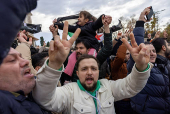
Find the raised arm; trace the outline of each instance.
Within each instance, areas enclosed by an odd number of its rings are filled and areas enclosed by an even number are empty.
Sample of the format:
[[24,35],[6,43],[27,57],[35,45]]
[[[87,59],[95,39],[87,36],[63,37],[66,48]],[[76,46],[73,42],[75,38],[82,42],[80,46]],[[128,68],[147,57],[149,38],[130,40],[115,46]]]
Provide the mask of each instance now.
[[[77,29],[78,28],[80,27],[76,26],[69,25],[68,28],[68,32],[73,32],[74,33]],[[61,30],[63,30],[64,26],[64,23],[55,23],[55,26],[59,26],[57,27]]]
[[133,33],[131,33],[130,36],[132,46],[124,39],[122,39],[123,43],[125,44],[127,48],[130,52],[133,58],[136,63],[133,68],[132,71],[126,78],[117,80],[118,81],[110,81],[110,85],[112,89],[112,93],[115,99],[115,101],[120,100],[125,98],[129,98],[132,97],[142,90],[144,86],[145,86],[150,75],[150,70],[152,66],[149,62],[150,56],[150,52],[143,43],[138,46],[135,40]]
[[119,31],[116,38],[112,41],[113,45],[113,49],[112,50],[111,55],[115,55],[116,56],[117,51],[120,45],[122,45],[122,40],[121,42],[122,35],[123,34]]
[[111,16],[102,14],[95,22],[91,23],[91,25],[94,30],[95,31],[103,26],[105,21],[108,19],[106,18],[111,18]]
[[100,16],[96,21],[92,23],[92,26],[95,31],[101,27],[103,26],[102,19],[104,16],[104,14]]
[[72,88],[68,86],[61,87],[57,87],[58,82],[61,74],[64,69],[63,63],[67,57],[69,53],[71,47],[74,41],[75,41],[81,30],[79,29],[77,29],[75,33],[71,39],[67,41],[68,26],[68,22],[65,22],[63,32],[63,36],[61,41],[60,38],[57,34],[54,38],[54,39],[55,40],[50,42],[49,55],[49,59],[45,62],[43,67],[39,70],[37,74],[36,85],[33,91],[33,96],[37,103],[41,105],[45,108],[52,111],[60,112],[67,108],[68,104],[69,105],[71,98],[70,99],[71,95]]
[[30,47],[32,44],[32,38],[29,38],[29,41],[25,41],[27,40],[27,36],[25,35],[25,31],[26,30],[22,31],[18,37],[18,40],[21,44],[16,47],[16,50],[20,53],[21,53],[23,58],[27,60],[29,60],[29,66],[31,69],[31,73],[34,74],[35,77],[37,72],[33,67],[32,64],[31,54]]
[[[136,23],[135,29],[133,31],[135,38],[136,41],[139,46],[141,43],[144,43],[144,23],[148,21],[145,19],[145,15],[147,15],[149,13],[150,9],[149,8],[151,7],[148,7],[144,9],[143,12],[141,12],[139,19]],[[135,62],[134,61],[131,55],[130,58],[130,59],[127,65],[128,73],[130,73],[133,67]]]
[[108,19],[104,24],[105,33],[104,34],[104,45],[97,55],[97,59],[99,60],[100,64],[104,64],[102,63],[110,56],[112,49],[112,36],[110,32],[109,25],[111,22],[112,18],[111,17],[109,18]]

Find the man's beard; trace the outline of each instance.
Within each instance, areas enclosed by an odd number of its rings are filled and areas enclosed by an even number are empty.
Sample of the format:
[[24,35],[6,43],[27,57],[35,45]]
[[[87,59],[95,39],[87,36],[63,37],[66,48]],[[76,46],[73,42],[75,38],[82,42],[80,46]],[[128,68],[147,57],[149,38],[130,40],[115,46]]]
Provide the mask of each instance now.
[[168,58],[169,60],[170,56],[170,50],[166,50],[165,53],[166,58]]
[[[77,52],[76,57],[77,60],[82,54],[82,53]],[[78,57],[78,55],[79,55],[79,56]]]
[[93,85],[91,87],[87,87],[85,83],[81,83],[81,84],[84,88],[85,90],[90,91],[94,91],[96,88],[97,84],[96,80]]

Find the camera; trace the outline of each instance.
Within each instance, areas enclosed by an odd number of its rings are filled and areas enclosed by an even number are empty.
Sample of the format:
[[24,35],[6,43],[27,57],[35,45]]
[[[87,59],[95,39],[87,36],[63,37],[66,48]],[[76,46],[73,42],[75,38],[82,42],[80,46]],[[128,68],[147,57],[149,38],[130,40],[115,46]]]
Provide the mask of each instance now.
[[11,47],[15,49],[18,45],[18,41],[16,40],[14,40],[11,46]]
[[29,37],[28,36],[26,41],[29,41]]

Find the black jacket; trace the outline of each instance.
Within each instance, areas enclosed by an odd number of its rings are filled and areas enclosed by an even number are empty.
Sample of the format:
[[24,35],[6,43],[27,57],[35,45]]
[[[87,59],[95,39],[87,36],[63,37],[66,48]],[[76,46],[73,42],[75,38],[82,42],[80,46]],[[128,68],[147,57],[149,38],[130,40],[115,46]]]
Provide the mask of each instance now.
[[[157,66],[163,74],[167,76],[169,79],[170,80],[170,61],[166,58],[158,54],[157,55],[156,61],[157,65]],[[170,85],[169,86],[170,88]],[[170,81],[169,81],[169,82],[170,82]]]
[[30,12],[32,10],[36,8],[37,4],[37,0],[4,0],[0,0],[0,9],[1,7],[0,14],[0,64],[1,64],[3,60],[6,56],[8,53],[11,46],[13,42],[15,37],[16,37],[17,33],[19,30],[23,21],[24,21],[26,14]]
[[[81,29],[81,33],[79,34],[78,38],[85,39],[87,40],[91,47],[97,50],[97,52],[99,48],[99,44],[97,39],[95,38],[96,34],[96,30],[102,27],[103,25],[102,20],[102,16],[104,15],[101,15],[95,22],[91,22],[86,24],[83,26],[77,26],[79,25],[73,26],[69,25],[68,30],[68,31],[74,33],[78,27],[79,28]],[[63,30],[64,24],[62,23],[57,23],[58,27],[58,28]]]
[[30,96],[31,94],[27,97],[24,96],[22,91],[16,92],[18,93],[13,93],[6,91],[4,91],[0,90],[0,114],[50,114],[52,113],[43,110],[36,104],[31,96]]

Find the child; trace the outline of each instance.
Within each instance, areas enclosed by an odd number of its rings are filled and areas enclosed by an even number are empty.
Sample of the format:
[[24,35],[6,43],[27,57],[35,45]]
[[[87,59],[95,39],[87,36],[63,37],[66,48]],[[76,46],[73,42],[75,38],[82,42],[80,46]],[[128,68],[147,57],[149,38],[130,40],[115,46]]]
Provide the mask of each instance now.
[[[90,45],[91,49],[90,49],[88,54],[96,56],[99,49],[99,44],[97,39],[95,38],[96,34],[96,30],[102,27],[104,23],[109,23],[110,25],[111,21],[111,17],[110,16],[106,16],[102,15],[94,22],[94,18],[89,12],[85,11],[81,11],[79,15],[78,21],[76,26],[73,26],[69,25],[68,30],[69,32],[73,32],[73,33],[75,32],[77,28],[81,28],[81,33],[79,35],[78,39],[80,39],[87,40],[87,41]],[[65,69],[64,73],[71,77],[74,69],[74,66],[77,60],[76,53],[77,52],[74,52],[69,56],[67,65]],[[53,25],[57,25],[59,29],[63,29],[64,24],[62,23],[56,23]]]
[[[95,21],[95,17],[92,16],[89,12],[85,11],[81,11],[79,14],[79,16],[78,21],[76,26],[69,25],[68,30],[68,31],[73,33],[75,32],[77,28],[81,28],[81,32],[78,38],[80,38],[80,37],[87,40],[92,48],[96,49],[98,51],[99,48],[98,41],[95,37],[96,35],[96,30],[102,27],[104,22],[107,21],[107,18],[112,18],[109,16],[105,16],[104,14],[102,15]],[[62,23],[55,22],[54,26],[55,25],[57,25],[59,29],[62,29],[63,31],[64,24]]]

